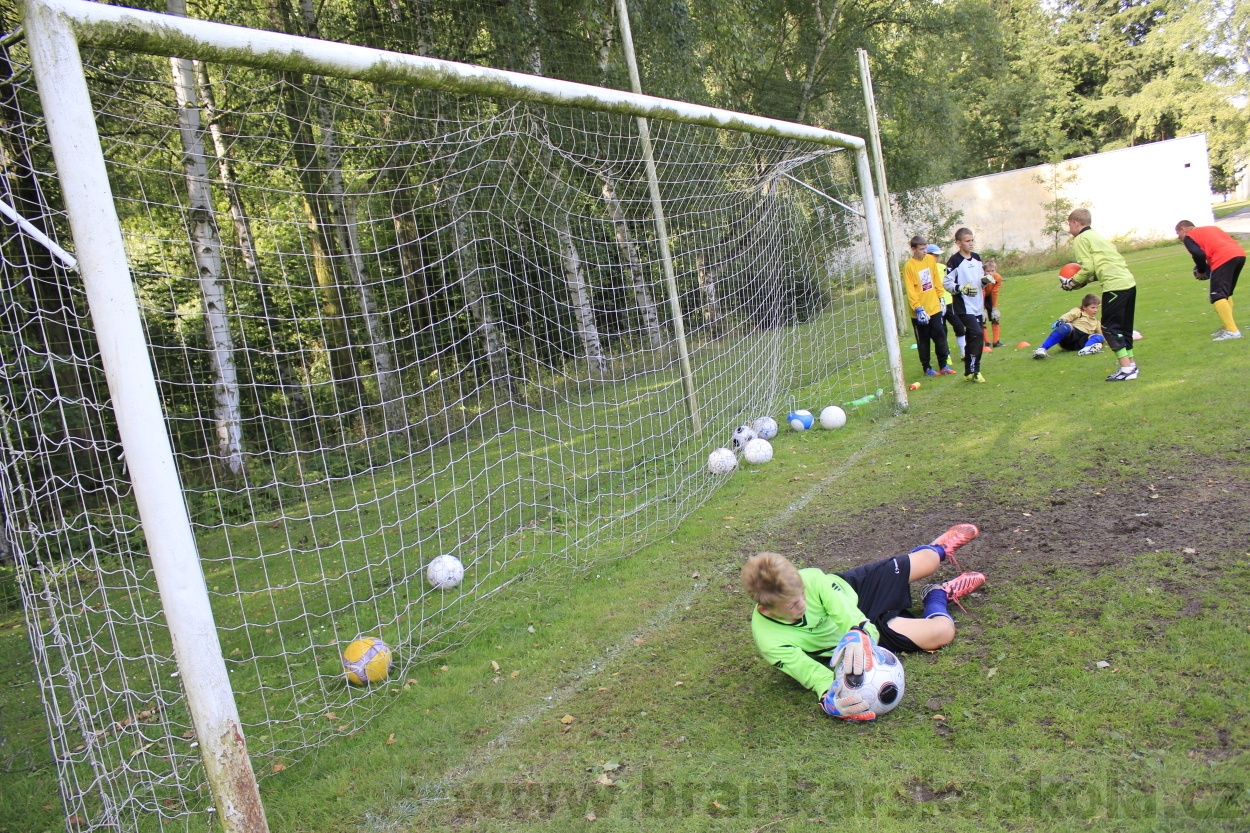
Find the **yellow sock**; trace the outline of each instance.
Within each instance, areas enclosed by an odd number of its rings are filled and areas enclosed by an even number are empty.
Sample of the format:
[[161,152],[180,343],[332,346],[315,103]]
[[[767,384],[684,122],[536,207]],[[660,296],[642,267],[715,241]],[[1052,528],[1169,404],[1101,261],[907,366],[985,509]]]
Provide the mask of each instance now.
[[1229,332],[1237,332],[1238,328],[1235,322],[1232,312],[1232,305],[1229,299],[1226,298],[1215,301],[1213,305],[1222,322],[1224,329]]

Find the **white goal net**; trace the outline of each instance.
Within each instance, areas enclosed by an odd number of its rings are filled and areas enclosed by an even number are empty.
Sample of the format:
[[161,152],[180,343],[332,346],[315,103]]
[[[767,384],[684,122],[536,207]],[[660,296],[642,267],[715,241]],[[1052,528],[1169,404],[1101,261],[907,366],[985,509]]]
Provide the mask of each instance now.
[[[637,120],[625,111],[434,89],[268,63],[183,60],[109,47],[100,39],[83,60],[111,188],[134,295],[150,366],[182,491],[163,498],[186,507],[233,696],[259,776],[294,763],[303,751],[357,728],[394,698],[392,684],[357,688],[346,683],[339,654],[357,636],[378,636],[395,650],[395,681],[472,635],[496,593],[526,593],[604,559],[626,557],[683,521],[724,479],[706,471],[707,454],[752,418],[875,396],[886,410],[897,404],[880,296],[856,172],[856,150],[782,135],[653,118],[650,129],[672,281],[668,278]],[[35,662],[0,670],[0,768],[26,766],[51,754],[74,829],[183,828],[214,807],[150,545],[156,532],[141,517],[140,480],[117,427],[126,380],[110,377],[83,282],[92,279],[83,241],[71,236],[62,194],[74,186],[54,161],[25,43],[8,45],[9,81],[0,124],[3,282],[0,292],[0,451],[6,547],[0,556],[21,597],[0,594],[2,639],[30,641]],[[424,569],[439,554],[454,554],[466,568],[462,584],[433,590]]]

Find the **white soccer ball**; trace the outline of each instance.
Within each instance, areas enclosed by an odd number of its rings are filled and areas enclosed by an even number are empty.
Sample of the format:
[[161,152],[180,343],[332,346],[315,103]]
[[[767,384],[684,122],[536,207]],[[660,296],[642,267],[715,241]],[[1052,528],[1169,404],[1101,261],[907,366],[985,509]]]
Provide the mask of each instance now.
[[462,562],[454,555],[443,554],[438,556],[431,561],[427,567],[427,580],[434,589],[445,590],[453,588],[459,585],[463,579],[464,569]]
[[709,454],[708,463],[708,470],[714,474],[728,474],[735,470],[737,466],[737,458],[733,451],[727,448],[718,448]]
[[751,426],[745,425],[741,425],[734,430],[730,440],[730,447],[735,451],[742,451],[745,446],[752,440],[756,438],[756,433]]
[[846,413],[841,407],[835,406],[830,406],[822,409],[819,420],[823,428],[830,430],[836,429],[845,426],[847,419]]
[[905,691],[905,677],[902,663],[892,652],[878,645],[874,649],[875,663],[872,669],[864,673],[858,685],[852,686],[845,676],[839,675],[844,691],[857,693],[878,716],[893,710],[900,703]]
[[743,454],[748,463],[755,465],[762,464],[772,460],[773,456],[773,450],[771,444],[766,439],[756,438],[746,444]]
[[752,427],[758,437],[768,441],[772,439],[778,434],[778,423],[771,417],[766,416],[755,420],[752,424]]
[[813,423],[813,417],[810,411],[801,409],[793,411],[788,415],[787,420],[791,427],[797,431],[804,431],[810,429]]

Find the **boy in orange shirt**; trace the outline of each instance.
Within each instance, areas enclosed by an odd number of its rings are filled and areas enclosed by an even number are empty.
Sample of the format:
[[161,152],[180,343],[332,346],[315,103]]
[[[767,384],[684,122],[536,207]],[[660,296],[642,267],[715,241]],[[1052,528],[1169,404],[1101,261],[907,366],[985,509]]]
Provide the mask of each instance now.
[[992,258],[986,260],[984,266],[986,283],[984,289],[985,307],[988,319],[992,326],[993,340],[986,338],[989,348],[999,348],[1003,346],[1000,337],[1000,324],[999,293],[1002,283],[1002,277],[996,270],[996,261]]

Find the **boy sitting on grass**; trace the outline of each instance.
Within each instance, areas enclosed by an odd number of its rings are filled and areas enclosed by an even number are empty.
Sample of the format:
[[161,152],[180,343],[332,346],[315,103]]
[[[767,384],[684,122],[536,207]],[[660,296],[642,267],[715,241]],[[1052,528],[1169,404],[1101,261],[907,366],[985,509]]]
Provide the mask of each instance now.
[[1101,352],[1105,341],[1098,316],[1100,300],[1097,295],[1090,293],[1084,296],[1080,306],[1064,314],[1053,323],[1051,332],[1040,347],[1033,354],[1034,359],[1048,359],[1048,350],[1056,346],[1069,350],[1076,350],[1080,356]]
[[964,572],[941,585],[929,585],[922,590],[923,613],[919,619],[911,612],[912,598],[909,584],[931,576],[948,557],[957,568],[954,552],[980,534],[974,524],[957,524],[930,543],[903,554],[830,575],[817,568],[798,569],[780,553],[762,552],[750,558],[742,571],[743,586],[757,604],[751,620],[754,641],[766,660],[818,695],[825,713],[844,720],[874,720],[876,716],[856,693],[842,693],[841,677],[872,669],[874,640],[894,652],[934,651],[952,642],[956,629],[947,605],[979,589],[987,580],[980,572]]

